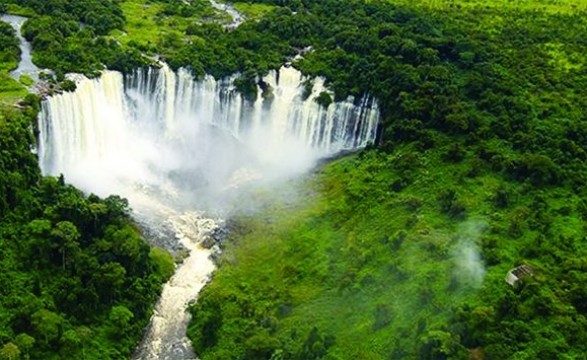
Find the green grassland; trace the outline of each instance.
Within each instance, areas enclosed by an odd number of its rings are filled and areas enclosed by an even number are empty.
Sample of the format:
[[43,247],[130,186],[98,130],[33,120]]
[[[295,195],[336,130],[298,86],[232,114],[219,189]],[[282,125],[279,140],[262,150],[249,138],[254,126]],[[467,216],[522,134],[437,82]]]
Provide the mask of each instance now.
[[166,33],[174,31],[174,28],[162,25],[162,19],[159,23],[155,21],[155,16],[161,12],[163,7],[162,4],[143,1],[126,1],[120,4],[120,5],[126,19],[123,32],[119,30],[115,33],[115,37],[122,42],[127,42],[131,40],[148,44],[151,43],[157,43],[160,37]]
[[[527,183],[512,183],[502,176],[485,169],[479,170],[473,152],[468,152],[457,162],[446,160],[452,146],[448,140],[437,150],[422,151],[410,146],[401,146],[389,153],[369,151],[333,162],[305,180],[296,201],[281,202],[255,216],[241,216],[233,226],[232,239],[221,258],[220,267],[192,310],[194,317],[190,336],[203,359],[319,359],[380,359],[469,358],[475,351],[486,354],[488,359],[498,358],[502,348],[531,348],[515,354],[524,359],[540,358],[554,349],[576,356],[582,352],[577,345],[558,341],[572,335],[552,322],[582,315],[568,305],[571,291],[577,291],[578,284],[567,283],[562,289],[559,283],[575,276],[562,272],[558,260],[576,262],[586,258],[584,217],[586,208],[581,196],[566,188],[534,189]],[[507,344],[505,336],[496,332],[499,321],[513,321],[500,306],[515,306],[516,317],[530,320],[530,326],[523,329],[531,343]],[[515,290],[504,281],[507,270],[521,264],[532,265],[537,275]],[[535,300],[530,295],[534,285],[544,292],[539,300],[550,309],[536,318]],[[467,332],[477,322],[484,322],[485,328]],[[475,350],[481,338],[486,342],[484,350]],[[564,242],[570,249],[560,249]]]
[[27,94],[25,87],[17,81],[10,77],[9,73],[18,66],[18,61],[20,52],[18,46],[18,41],[15,36],[14,31],[10,25],[0,21],[0,41],[3,45],[2,49],[0,49],[0,106],[10,106],[16,103]]
[[241,2],[234,2],[233,7],[239,12],[244,15],[247,20],[253,20],[261,18],[264,15],[270,12],[275,9],[275,6],[270,5],[266,4],[253,3]]
[[28,92],[24,86],[20,83],[12,78],[6,73],[0,73],[0,106],[8,106],[16,104],[19,100],[25,97]]
[[179,46],[183,42],[195,41],[196,37],[187,35],[189,28],[208,22],[227,22],[231,19],[227,14],[223,14],[212,8],[208,1],[200,0],[180,5],[171,3],[141,0],[127,0],[119,3],[126,20],[123,30],[113,30],[112,35],[123,44],[130,44],[151,53],[156,47],[170,47]]
[[496,9],[510,11],[542,11],[550,13],[565,13],[581,11],[587,10],[587,1],[583,0],[487,0],[418,0],[414,1],[408,0],[386,0],[392,3],[404,6],[414,7],[420,7],[432,9],[445,9],[456,8],[465,10],[480,9]]

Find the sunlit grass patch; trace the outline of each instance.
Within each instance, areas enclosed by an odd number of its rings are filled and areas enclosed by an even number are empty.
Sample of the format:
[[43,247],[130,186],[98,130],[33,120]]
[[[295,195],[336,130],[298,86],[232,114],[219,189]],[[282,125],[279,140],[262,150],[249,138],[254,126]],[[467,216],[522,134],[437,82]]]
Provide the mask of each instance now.
[[222,13],[212,8],[208,1],[200,1],[182,5],[151,2],[144,0],[126,0],[120,4],[126,19],[124,31],[117,30],[112,32],[113,36],[123,44],[128,44],[132,41],[133,45],[146,49],[154,49],[160,46],[174,48],[179,46],[178,42],[193,41],[193,37],[186,34],[189,27],[208,22],[226,23],[230,21],[228,14]]
[[406,6],[413,6],[434,9],[462,9],[466,10],[477,9],[492,9],[512,11],[518,10],[521,11],[542,11],[550,13],[569,13],[583,11],[587,10],[587,0],[491,0],[432,0],[387,0],[395,4]]
[[122,3],[120,5],[126,18],[126,23],[124,28],[125,33],[117,32],[113,34],[121,43],[126,43],[131,40],[145,44],[156,44],[161,36],[165,33],[173,30],[166,28],[162,22],[156,20],[156,16],[163,8],[161,4],[153,3],[149,3],[143,0],[130,0]]
[[257,19],[261,17],[274,9],[275,7],[270,5],[257,3],[235,2],[233,5],[235,9],[241,13],[248,19]]
[[6,62],[0,62],[0,73],[7,73],[12,70],[16,68],[17,68],[18,64],[16,61],[8,61]]
[[27,87],[29,87],[33,85],[34,83],[34,79],[29,76],[24,74],[20,76],[19,81],[21,84]]
[[7,74],[0,74],[0,105],[13,105],[21,99],[28,93],[25,87],[17,81],[12,78]]
[[25,6],[21,6],[17,4],[7,4],[6,7],[6,12],[9,14],[22,16],[26,17],[30,17],[35,16],[35,12],[32,9]]
[[550,59],[548,60],[549,64],[558,70],[564,72],[568,72],[581,69],[583,65],[583,57],[579,54],[570,52],[565,49],[565,45],[561,43],[546,43],[545,46],[545,52],[549,55]]

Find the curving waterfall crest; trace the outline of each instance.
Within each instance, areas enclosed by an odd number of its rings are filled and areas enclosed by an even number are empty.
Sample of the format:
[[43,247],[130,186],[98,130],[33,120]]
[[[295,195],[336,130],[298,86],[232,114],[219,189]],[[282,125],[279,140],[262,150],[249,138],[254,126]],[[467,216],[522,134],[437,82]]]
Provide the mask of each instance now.
[[323,79],[313,79],[311,95],[304,97],[306,79],[294,68],[283,67],[262,79],[270,96],[258,96],[255,101],[245,101],[232,84],[233,78],[217,80],[209,76],[195,82],[187,70],[181,68],[176,74],[163,64],[161,68],[144,68],[126,76],[114,71],[106,71],[97,79],[77,78],[77,90],[53,96],[43,102],[39,122],[40,135],[39,155],[42,172],[49,175],[64,174],[67,181],[86,191],[103,196],[118,194],[128,199],[136,220],[158,238],[155,242],[172,250],[180,244],[190,252],[163,290],[144,338],[134,357],[138,359],[193,359],[195,355],[185,335],[189,316],[185,309],[194,300],[214,269],[209,250],[200,246],[222,223],[221,217],[242,198],[252,184],[285,179],[308,170],[321,157],[365,146],[374,141],[379,114],[376,101],[367,96],[359,102],[352,98],[323,107],[314,99],[325,90]]
[[43,134],[41,141],[41,163],[46,173],[58,173],[85,157],[89,159],[107,155],[112,148],[118,151],[129,146],[125,138],[125,129],[140,126],[169,138],[194,135],[202,126],[213,125],[227,132],[252,149],[263,161],[287,161],[287,151],[294,147],[315,157],[328,155],[344,150],[359,148],[374,140],[379,114],[376,102],[367,95],[356,107],[353,98],[334,103],[325,109],[313,99],[325,90],[323,79],[315,79],[311,94],[304,100],[303,77],[296,69],[284,67],[271,73],[262,80],[270,86],[272,99],[263,99],[260,90],[257,100],[250,104],[232,86],[232,78],[218,81],[208,75],[201,81],[194,81],[187,70],[181,68],[176,74],[165,65],[159,69],[152,67],[138,70],[125,78],[118,72],[106,71],[100,79],[78,81],[78,89],[73,93],[66,93],[52,97],[44,103],[41,119]]
[[245,140],[257,134],[269,135],[262,140],[267,150],[279,151],[271,146],[277,147],[286,140],[294,139],[325,156],[341,150],[359,148],[374,140],[379,114],[376,102],[367,95],[357,107],[352,96],[345,101],[334,103],[326,109],[314,100],[320,93],[326,91],[323,79],[319,78],[313,81],[312,92],[304,100],[304,78],[300,72],[291,67],[283,67],[277,71],[272,71],[261,80],[269,86],[269,99],[263,99],[261,87],[259,88],[257,99],[252,103],[245,101],[232,85],[234,77],[217,81],[211,76],[207,76],[201,81],[194,81],[189,71],[182,68],[176,74],[164,65],[161,69],[153,68],[140,69],[125,79],[125,88],[130,98],[134,100],[136,110],[144,106],[141,100],[147,100],[152,106],[150,110],[157,117],[165,120],[166,130],[172,134],[178,129],[177,119],[190,118],[220,127],[239,139]]

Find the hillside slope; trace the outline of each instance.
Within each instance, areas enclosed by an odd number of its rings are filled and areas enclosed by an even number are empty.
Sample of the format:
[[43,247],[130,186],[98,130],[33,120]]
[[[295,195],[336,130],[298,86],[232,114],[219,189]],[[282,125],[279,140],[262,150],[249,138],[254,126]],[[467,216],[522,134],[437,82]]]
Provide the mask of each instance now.
[[[189,334],[203,359],[319,359],[442,359],[446,358],[525,359],[581,358],[585,353],[584,263],[587,210],[585,179],[587,135],[585,124],[585,63],[582,57],[587,26],[582,9],[549,2],[548,8],[500,6],[423,6],[423,3],[339,1],[287,2],[296,13],[275,12],[265,25],[298,46],[313,44],[315,49],[296,65],[310,74],[327,76],[338,97],[369,92],[378,98],[384,114],[381,147],[325,166],[309,183],[313,191],[300,198],[297,207],[281,204],[257,216],[245,216],[235,223],[232,242],[227,245],[217,273],[192,310],[195,317]],[[504,282],[507,271],[524,263],[535,272],[513,287]],[[263,1],[278,6],[283,2]]]

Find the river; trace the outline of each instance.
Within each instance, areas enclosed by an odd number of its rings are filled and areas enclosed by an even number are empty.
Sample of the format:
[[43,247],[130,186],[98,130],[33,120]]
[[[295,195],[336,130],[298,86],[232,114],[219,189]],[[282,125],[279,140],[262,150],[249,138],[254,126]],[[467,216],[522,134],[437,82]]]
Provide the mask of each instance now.
[[21,52],[19,66],[9,74],[18,81],[22,75],[27,75],[37,82],[39,78],[40,69],[32,62],[32,45],[21,35],[21,27],[28,18],[14,15],[2,15],[1,20],[10,24],[15,29],[17,37],[20,43],[19,47]]

